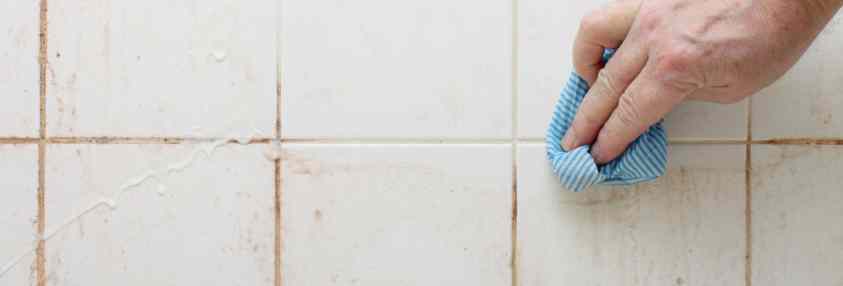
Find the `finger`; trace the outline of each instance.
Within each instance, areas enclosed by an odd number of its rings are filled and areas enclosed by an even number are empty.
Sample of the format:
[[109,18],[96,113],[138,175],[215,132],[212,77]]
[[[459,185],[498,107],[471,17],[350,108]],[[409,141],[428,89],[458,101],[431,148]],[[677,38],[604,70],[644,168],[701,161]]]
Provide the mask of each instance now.
[[604,164],[616,158],[626,150],[627,146],[641,135],[652,125],[656,123],[690,94],[694,92],[695,88],[682,85],[673,84],[660,78],[649,69],[653,65],[648,65],[620,98],[619,104],[601,130],[591,152],[597,164]]
[[627,41],[620,47],[614,56],[600,72],[597,79],[584,98],[574,118],[561,143],[563,148],[570,151],[580,146],[593,143],[599,131],[617,105],[619,98],[645,65],[647,60],[647,54],[645,49],[636,45],[634,41]]
[[591,85],[596,80],[599,69],[603,67],[602,56],[605,48],[617,48],[626,37],[637,13],[640,0],[614,2],[585,16],[582,20],[574,42],[573,53],[573,61],[576,72]]

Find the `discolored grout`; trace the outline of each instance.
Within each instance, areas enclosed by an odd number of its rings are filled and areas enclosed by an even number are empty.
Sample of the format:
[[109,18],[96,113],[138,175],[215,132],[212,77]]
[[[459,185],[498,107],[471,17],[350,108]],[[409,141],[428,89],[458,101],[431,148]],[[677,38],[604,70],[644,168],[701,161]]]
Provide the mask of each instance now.
[[281,286],[282,282],[281,261],[282,234],[281,193],[281,167],[282,169],[281,159],[276,159],[274,162],[274,199],[275,233],[274,248],[275,264],[274,262],[275,270],[275,286]]
[[[394,139],[384,138],[338,139],[293,138],[281,139],[266,137],[260,137],[240,139],[217,137],[127,137],[97,136],[93,137],[48,137],[44,139],[48,144],[188,144],[214,142],[220,140],[228,140],[228,143],[240,143],[241,140],[245,140],[245,144],[266,144],[275,141],[293,144],[357,144],[404,145],[421,144],[450,145],[463,145],[478,144],[483,145],[506,144],[512,144],[512,141],[504,139],[436,139],[414,138],[398,138]],[[741,139],[681,139],[669,139],[668,143],[672,145],[742,145],[746,144],[759,145],[843,145],[843,138],[775,138],[749,141]],[[0,137],[0,145],[11,144],[37,144],[41,142],[42,138],[26,137]],[[514,144],[545,144],[544,139],[516,139]]]
[[14,145],[21,144],[36,144],[40,143],[41,139],[39,138],[17,137],[9,137],[7,138],[0,138],[0,145],[10,144]]
[[214,142],[227,139],[226,143],[251,144],[264,144],[272,142],[273,138],[246,138],[242,139],[224,138],[217,138],[209,137],[205,138],[191,137],[182,138],[176,137],[52,137],[46,139],[49,144],[180,144],[184,143],[189,144]]
[[745,240],[745,286],[752,286],[751,276],[752,276],[752,225],[752,203],[751,180],[751,154],[753,138],[752,133],[752,103],[751,105],[752,99],[751,97],[747,99],[747,116],[746,120],[747,136],[746,140],[749,144],[745,144],[745,227]]
[[39,238],[36,247],[35,277],[37,286],[42,286],[46,285],[46,241],[42,239],[45,231],[46,210],[45,209],[45,181],[46,141],[47,135],[46,124],[47,120],[46,116],[47,72],[47,45],[48,41],[47,32],[48,24],[47,13],[48,11],[47,0],[41,0],[39,3],[39,49],[38,53],[39,75],[39,130],[38,153],[37,214],[37,234]]

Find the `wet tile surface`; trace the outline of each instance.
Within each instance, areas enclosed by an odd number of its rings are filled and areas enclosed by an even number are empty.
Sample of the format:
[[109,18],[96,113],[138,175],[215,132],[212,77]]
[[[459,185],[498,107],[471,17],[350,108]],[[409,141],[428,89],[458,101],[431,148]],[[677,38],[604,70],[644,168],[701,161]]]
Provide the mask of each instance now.
[[[511,138],[511,64],[511,2],[507,0],[477,1],[357,1],[353,2],[296,0],[283,2],[281,19],[282,117],[283,135],[289,138]],[[380,14],[372,11],[389,11]]]
[[53,136],[143,136],[216,137],[272,136],[275,122],[276,85],[275,44],[275,1],[253,1],[247,2],[216,0],[197,2],[106,0],[87,1],[57,1],[50,3],[48,94],[48,131]]
[[158,145],[52,145],[47,151],[48,160],[46,172],[47,244],[47,285],[145,285],[162,284],[185,285],[273,285],[274,269],[274,163],[264,157],[265,146],[226,145],[215,148],[212,144]]
[[0,145],[0,170],[2,174],[0,181],[0,231],[0,285],[35,285],[35,249],[37,241],[37,176],[37,146],[31,145]]
[[843,282],[843,273],[839,270],[843,263],[843,224],[838,222],[843,215],[843,179],[840,175],[843,168],[843,146],[752,146],[752,238],[752,285],[838,285]]
[[656,181],[628,187],[597,187],[582,193],[573,193],[562,189],[547,163],[543,145],[533,144],[518,147],[518,285],[739,285],[744,281],[745,230],[744,146],[734,145],[709,146],[697,145],[671,146],[668,173]]
[[452,146],[430,145],[290,145],[284,149],[282,197],[283,238],[282,261],[283,285],[510,285],[511,236],[511,150],[508,145],[472,145]]

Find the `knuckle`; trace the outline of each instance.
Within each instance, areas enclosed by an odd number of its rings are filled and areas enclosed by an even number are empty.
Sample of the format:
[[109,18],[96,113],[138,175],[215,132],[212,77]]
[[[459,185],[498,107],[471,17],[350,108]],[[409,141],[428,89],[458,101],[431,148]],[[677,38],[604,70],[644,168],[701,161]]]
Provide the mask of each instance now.
[[680,90],[690,90],[702,88],[705,84],[705,78],[703,70],[706,59],[708,53],[705,48],[695,44],[675,44],[663,49],[655,58],[655,68],[660,80],[667,85]]
[[619,95],[620,95],[621,90],[619,90],[620,84],[617,77],[613,72],[606,68],[599,70],[597,80],[594,86],[600,86],[603,88],[602,92],[604,96],[609,96],[613,97]]
[[640,108],[632,96],[622,96],[618,106],[614,113],[614,115],[619,122],[624,126],[632,128],[637,127],[642,117],[641,116]]
[[589,12],[581,19],[580,24],[580,29],[589,32],[599,31],[606,21],[605,11],[604,13],[601,9],[596,9]]

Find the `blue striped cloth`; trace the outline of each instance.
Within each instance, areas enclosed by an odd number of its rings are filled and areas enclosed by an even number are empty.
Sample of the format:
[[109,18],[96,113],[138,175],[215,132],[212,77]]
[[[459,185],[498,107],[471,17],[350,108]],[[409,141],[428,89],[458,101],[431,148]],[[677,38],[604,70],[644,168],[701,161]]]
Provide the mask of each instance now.
[[[596,164],[589,152],[591,145],[581,146],[567,153],[561,146],[561,141],[572,122],[578,108],[588,89],[588,83],[576,74],[572,74],[563,89],[554,111],[553,117],[546,135],[547,154],[554,172],[559,178],[562,184],[570,191],[579,192],[595,184],[631,184],[654,179],[664,174],[667,160],[667,143],[666,134],[660,122],[652,126],[642,135],[633,142],[622,155],[607,164],[600,166]],[[607,49],[604,55],[604,60],[608,60],[615,51]]]

